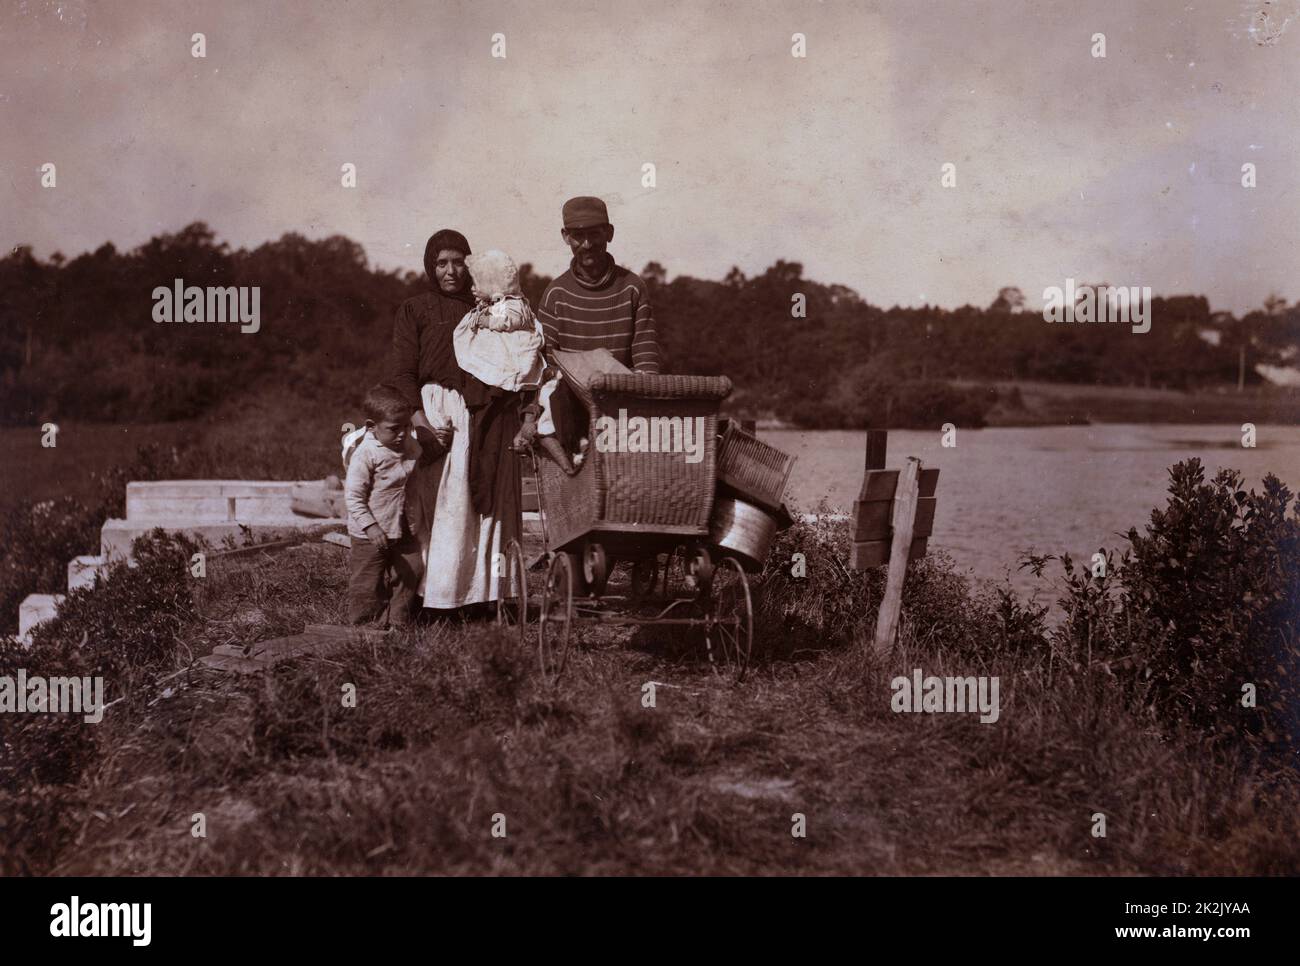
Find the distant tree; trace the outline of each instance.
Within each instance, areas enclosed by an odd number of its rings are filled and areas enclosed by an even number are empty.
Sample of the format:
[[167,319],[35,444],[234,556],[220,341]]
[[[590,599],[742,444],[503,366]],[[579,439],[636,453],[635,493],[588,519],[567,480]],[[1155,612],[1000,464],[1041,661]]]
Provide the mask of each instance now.
[[525,296],[534,308],[538,306],[545,291],[552,281],[551,277],[536,274],[532,263],[526,262],[519,266],[519,278],[521,288]]
[[656,261],[652,261],[647,263],[640,273],[643,280],[652,288],[662,286],[667,284],[667,271],[661,264]]
[[1026,300],[1023,292],[1019,287],[1009,286],[998,289],[997,297],[990,306],[989,311],[997,313],[1006,312],[1015,313],[1023,311]]

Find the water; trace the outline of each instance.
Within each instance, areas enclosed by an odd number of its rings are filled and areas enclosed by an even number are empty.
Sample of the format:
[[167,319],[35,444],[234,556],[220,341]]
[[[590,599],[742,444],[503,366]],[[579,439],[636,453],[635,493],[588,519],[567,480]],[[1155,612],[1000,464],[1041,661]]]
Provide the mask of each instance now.
[[[1220,466],[1241,471],[1247,488],[1259,489],[1264,475],[1271,471],[1294,491],[1300,488],[1300,426],[1259,426],[1256,448],[1242,448],[1240,425],[1102,425],[1073,427],[958,429],[955,448],[943,448],[939,432],[890,431],[887,467],[898,468],[908,455],[920,458],[924,466],[940,468],[937,513],[930,547],[948,551],[961,569],[976,578],[1000,583],[1006,576],[1023,595],[1042,585],[1016,567],[1021,550],[1069,554],[1086,563],[1100,547],[1123,549],[1122,534],[1149,521],[1151,509],[1166,504],[1168,468],[1184,458],[1200,457],[1210,478]],[[847,513],[862,482],[865,445],[865,432],[764,430],[759,437],[797,457],[786,498],[811,511],[822,500]]]

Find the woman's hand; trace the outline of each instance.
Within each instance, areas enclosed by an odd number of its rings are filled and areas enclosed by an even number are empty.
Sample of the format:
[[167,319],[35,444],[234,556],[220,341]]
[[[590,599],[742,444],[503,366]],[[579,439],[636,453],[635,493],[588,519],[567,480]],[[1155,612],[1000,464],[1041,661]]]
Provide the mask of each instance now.
[[450,420],[444,420],[443,424],[434,427],[421,410],[413,415],[411,421],[411,431],[416,441],[421,447],[423,462],[428,462],[439,457],[449,450],[453,434],[453,427]]
[[531,423],[523,425],[514,438],[512,444],[512,449],[517,453],[526,453],[531,449],[536,438],[536,425]]
[[432,434],[435,431],[422,410],[418,410],[411,416],[411,423],[412,431],[415,432],[422,429]]

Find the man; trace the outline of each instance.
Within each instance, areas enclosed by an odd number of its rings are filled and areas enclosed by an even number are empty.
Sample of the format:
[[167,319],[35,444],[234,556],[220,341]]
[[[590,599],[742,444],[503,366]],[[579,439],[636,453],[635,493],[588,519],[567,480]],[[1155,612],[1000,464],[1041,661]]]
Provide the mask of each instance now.
[[647,287],[639,276],[616,263],[606,250],[615,233],[602,199],[585,196],[569,199],[562,207],[563,226],[561,234],[573,253],[570,269],[554,280],[543,295],[538,313],[547,347],[565,350],[607,349],[621,363],[640,372],[660,373],[660,353]]

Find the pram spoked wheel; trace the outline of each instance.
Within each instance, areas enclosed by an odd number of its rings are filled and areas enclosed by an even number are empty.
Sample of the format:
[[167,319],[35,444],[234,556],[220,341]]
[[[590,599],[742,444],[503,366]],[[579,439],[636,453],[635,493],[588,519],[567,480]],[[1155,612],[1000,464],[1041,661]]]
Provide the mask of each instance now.
[[502,627],[517,626],[520,646],[526,643],[528,595],[527,574],[524,554],[521,544],[513,538],[507,544],[504,554],[504,572],[502,576],[502,593],[497,602],[497,624]]
[[753,630],[753,609],[747,578],[741,565],[732,557],[722,559],[712,574],[710,612],[706,629],[706,643],[709,659],[715,672],[729,674],[737,683],[744,679],[751,653]]
[[550,554],[544,583],[538,630],[539,662],[543,678],[549,683],[554,683],[561,675],[567,661],[573,618],[573,565],[569,555],[563,552]]

